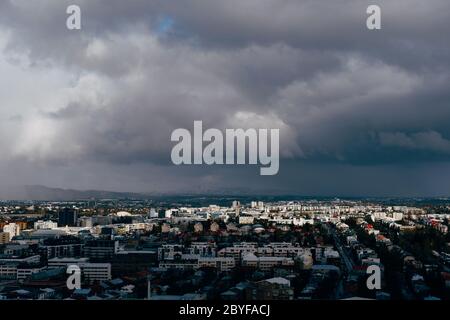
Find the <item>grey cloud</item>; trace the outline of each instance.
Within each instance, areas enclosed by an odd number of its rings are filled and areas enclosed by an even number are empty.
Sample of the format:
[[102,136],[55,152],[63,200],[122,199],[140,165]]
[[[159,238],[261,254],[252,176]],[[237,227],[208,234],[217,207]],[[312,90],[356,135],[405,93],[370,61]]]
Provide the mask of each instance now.
[[[434,170],[419,167],[449,161],[450,77],[450,44],[446,38],[450,26],[450,2],[443,0],[433,0],[424,5],[418,0],[379,1],[382,11],[382,31],[370,32],[365,27],[365,10],[370,1],[309,1],[285,0],[213,1],[75,0],[67,1],[38,0],[34,1],[1,1],[0,20],[6,43],[0,59],[11,62],[46,82],[50,77],[42,76],[42,70],[57,71],[51,83],[61,79],[59,86],[23,106],[23,101],[9,116],[20,115],[22,121],[7,121],[0,144],[7,151],[9,159],[29,168],[28,176],[46,180],[42,176],[30,173],[34,165],[47,167],[66,182],[73,178],[77,187],[94,185],[96,166],[103,166],[104,175],[120,167],[129,188],[141,169],[160,180],[170,180],[164,188],[188,186],[191,177],[198,177],[197,184],[215,184],[223,180],[223,187],[245,182],[255,189],[261,184],[253,169],[239,170],[212,168],[172,168],[169,161],[171,145],[169,138],[172,130],[182,127],[190,129],[194,120],[203,120],[205,126],[219,128],[262,125],[282,127],[281,148],[283,159],[280,176],[272,179],[274,188],[308,191],[302,186],[313,185],[313,175],[323,176],[321,166],[331,175],[344,180],[343,175],[333,170],[370,178],[394,176],[405,177],[408,173],[396,174],[396,167],[416,162],[421,171],[437,176]],[[79,33],[65,29],[65,9],[68,4],[78,4],[82,7],[83,28]],[[157,25],[169,16],[174,22],[170,30],[160,32]],[[357,192],[359,183],[356,178],[348,182],[347,193]],[[94,179],[77,177],[75,168],[93,173]],[[170,170],[187,174],[178,183]],[[298,171],[308,178],[297,187],[294,179],[301,179]],[[53,177],[45,178],[59,186],[64,183]],[[32,89],[28,86],[17,90],[26,95]],[[338,182],[327,187],[327,192],[340,187]],[[371,187],[371,193],[381,193],[382,187]],[[146,189],[146,182],[138,181],[139,189]],[[117,184],[108,179],[108,184],[117,188]],[[321,192],[319,184],[312,189]]]
[[420,149],[447,154],[450,153],[450,140],[443,138],[441,134],[432,130],[427,132],[421,132],[410,134],[406,134],[401,132],[391,133],[381,132],[379,135],[381,144],[386,146],[395,147],[405,148],[410,149]]

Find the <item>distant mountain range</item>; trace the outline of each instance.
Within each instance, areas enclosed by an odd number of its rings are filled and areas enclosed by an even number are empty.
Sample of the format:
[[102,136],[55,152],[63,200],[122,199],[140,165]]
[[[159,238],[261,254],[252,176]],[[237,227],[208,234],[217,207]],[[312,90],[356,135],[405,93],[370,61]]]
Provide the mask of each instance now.
[[39,185],[34,185],[6,187],[0,185],[0,200],[20,200],[53,201],[68,201],[100,199],[135,199],[139,200],[150,199],[159,202],[188,204],[192,205],[196,204],[201,205],[214,203],[229,205],[232,200],[239,200],[243,203],[255,200],[262,201],[270,201],[319,200],[336,200],[337,198],[349,200],[358,200],[395,205],[434,205],[439,204],[448,206],[450,202],[450,197],[425,197],[421,198],[413,197],[357,197],[335,196],[307,196],[287,194],[282,194],[274,192],[268,192],[264,194],[258,194],[242,188],[225,189],[220,191],[214,190],[197,190],[197,192],[176,192],[172,193],[162,192],[135,193],[131,192],[121,192],[98,190],[83,190],[55,188]]
[[96,199],[112,199],[135,198],[141,199],[149,196],[147,196],[139,193],[119,192],[96,190],[86,190],[84,191],[71,189],[53,188],[37,185],[33,185],[29,186],[24,186],[4,187],[0,188],[0,200],[38,200],[43,201],[47,200],[64,201]]
[[221,195],[240,196],[251,195],[250,191],[242,189],[223,190],[220,192],[212,190],[198,190],[194,193],[188,193],[184,192],[180,193],[161,193],[155,192],[143,193],[121,192],[98,190],[83,190],[56,188],[39,185],[28,185],[26,186],[18,186],[8,187],[0,186],[0,200],[26,200],[49,201],[70,201],[96,199],[138,199],[161,198],[175,198],[180,197],[184,199],[192,196],[197,197],[201,195],[206,195],[209,197],[220,197]]

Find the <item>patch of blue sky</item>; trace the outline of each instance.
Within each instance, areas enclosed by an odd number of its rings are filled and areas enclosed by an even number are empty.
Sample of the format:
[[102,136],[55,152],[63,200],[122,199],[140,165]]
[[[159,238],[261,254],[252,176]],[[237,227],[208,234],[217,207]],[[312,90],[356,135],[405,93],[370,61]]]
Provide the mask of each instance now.
[[173,27],[175,22],[174,19],[169,16],[163,16],[158,22],[156,28],[156,33],[162,35],[168,33]]

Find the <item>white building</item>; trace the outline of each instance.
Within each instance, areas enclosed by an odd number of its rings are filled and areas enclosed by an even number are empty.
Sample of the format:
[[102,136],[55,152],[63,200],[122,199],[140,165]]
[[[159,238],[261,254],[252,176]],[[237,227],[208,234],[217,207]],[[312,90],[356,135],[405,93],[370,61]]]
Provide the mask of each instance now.
[[90,263],[88,258],[54,258],[48,260],[48,264],[49,268],[66,267],[72,265],[76,265],[81,269],[82,275],[86,281],[90,282],[111,280],[111,263]]
[[251,208],[260,209],[260,210],[264,209],[264,202],[260,201],[252,201],[251,204]]
[[173,260],[177,254],[178,255],[181,256],[183,253],[183,247],[182,245],[174,244],[165,244],[158,248],[158,260]]
[[171,218],[174,214],[178,214],[179,212],[179,210],[177,209],[169,209],[165,210],[164,218],[165,217],[166,218]]
[[229,271],[235,267],[235,259],[231,257],[202,257],[198,259],[198,263],[197,267],[199,268],[204,267],[209,267],[216,268],[221,271]]
[[[280,257],[289,257],[302,255],[308,252],[310,253],[310,249],[298,246],[295,246],[290,243],[277,243],[275,242],[270,244],[263,247],[264,248],[265,248],[269,247],[273,249],[273,256]],[[260,249],[262,248],[258,248],[258,253],[262,253]]]
[[194,255],[198,255],[201,257],[215,257],[216,255],[216,244],[212,242],[192,242],[188,249],[190,254]]
[[79,225],[82,227],[88,228],[92,228],[93,226],[93,221],[92,217],[88,217],[84,216],[79,218]]
[[80,258],[76,258],[65,257],[61,258],[53,258],[48,260],[48,267],[51,268],[62,267],[66,267],[70,265],[77,265],[84,264],[89,262],[89,258],[84,258],[86,257]]
[[257,268],[263,271],[269,271],[278,266],[293,266],[295,261],[291,258],[285,257],[278,257],[266,256],[258,257],[251,253],[246,255],[242,259],[242,266],[251,267]]
[[58,227],[57,223],[52,221],[47,221],[39,220],[35,222],[34,223],[34,228],[35,230],[44,229],[53,229]]
[[22,258],[15,256],[9,256],[0,258],[0,279],[14,279],[14,280],[18,279],[18,269],[24,270],[19,273],[22,280],[23,276],[27,274],[28,272],[33,273],[32,267],[29,271],[25,270],[28,267],[17,267],[23,265],[36,264],[40,262],[40,255],[33,255],[35,256],[30,256]]
[[239,216],[239,224],[253,224],[254,222],[254,217],[252,216],[241,216],[243,215]]
[[45,270],[45,266],[21,266],[17,267],[17,274],[16,279],[20,281],[24,280],[30,276],[35,273],[41,272],[41,271]]
[[386,217],[386,212],[380,211],[378,212],[374,212],[373,215],[375,219],[385,219]]
[[20,234],[20,226],[15,223],[9,223],[3,227],[3,232],[5,232],[9,233],[10,237],[8,238],[11,239],[15,236],[19,236]]
[[159,215],[157,211],[153,208],[151,208],[150,211],[150,218],[158,218]]
[[399,221],[403,219],[403,213],[401,212],[393,212],[392,216],[395,221]]
[[4,280],[9,279],[17,279],[17,265],[4,264],[0,264],[0,279]]
[[111,280],[112,276],[111,275],[111,264],[109,263],[88,263],[80,265],[81,270],[84,277],[88,282],[101,281]]
[[256,253],[257,251],[257,244],[255,243],[249,243],[241,242],[243,243],[235,244],[231,247],[222,248],[222,249],[218,251],[218,256],[221,257],[231,257],[235,258],[236,261],[240,261],[241,257],[249,253]]

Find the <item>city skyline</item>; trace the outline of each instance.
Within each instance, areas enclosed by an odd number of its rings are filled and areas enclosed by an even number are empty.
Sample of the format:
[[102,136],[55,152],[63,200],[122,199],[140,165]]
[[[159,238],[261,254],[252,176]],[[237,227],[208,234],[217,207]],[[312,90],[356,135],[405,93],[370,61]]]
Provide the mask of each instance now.
[[313,199],[273,199],[268,202],[253,198],[219,198],[209,201],[202,197],[186,199],[162,199],[156,200],[116,199],[88,201],[68,201],[0,202],[0,300],[88,300],[207,301],[225,303],[285,300],[302,304],[309,300],[447,300],[450,296],[450,263],[449,242],[450,200],[429,204],[419,200],[406,203],[371,200]]

